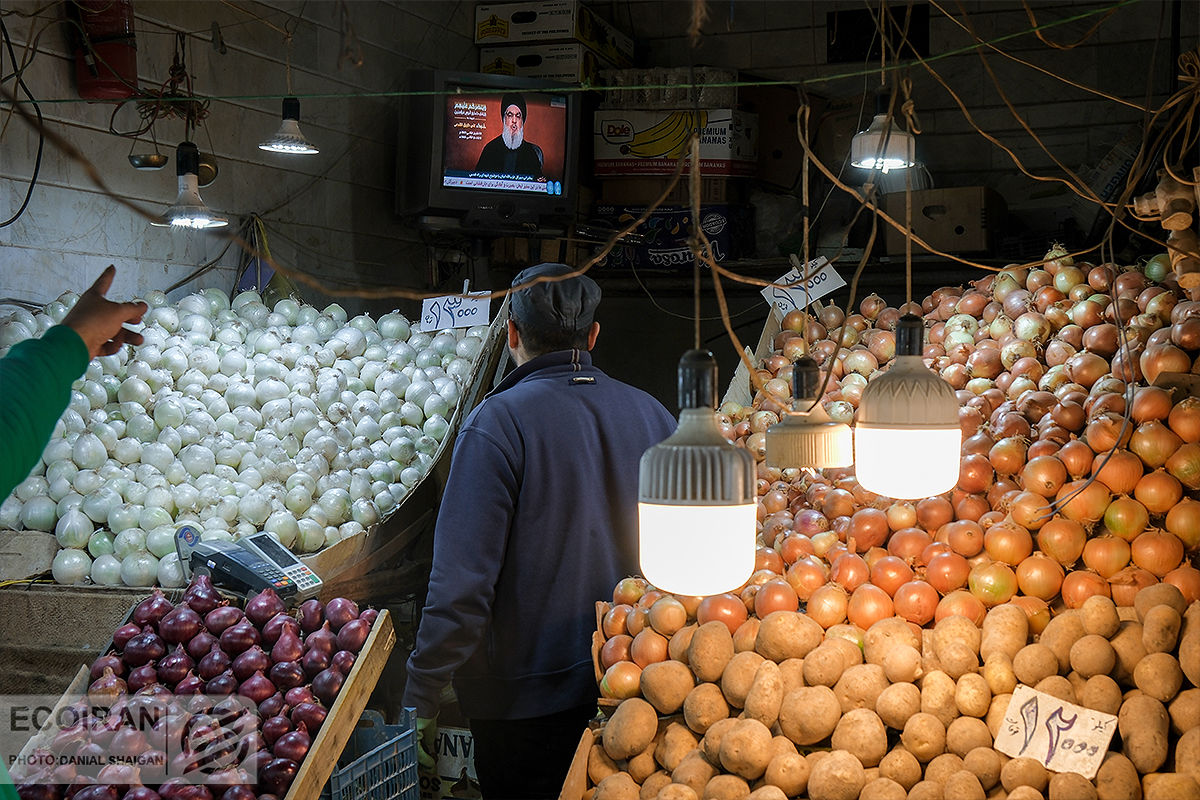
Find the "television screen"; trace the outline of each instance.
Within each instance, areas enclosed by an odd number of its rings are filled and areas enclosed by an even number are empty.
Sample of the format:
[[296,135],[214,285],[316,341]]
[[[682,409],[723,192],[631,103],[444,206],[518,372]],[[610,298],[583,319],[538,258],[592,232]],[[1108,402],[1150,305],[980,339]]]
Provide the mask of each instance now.
[[450,189],[485,190],[519,194],[563,195],[567,178],[565,168],[568,139],[568,103],[566,95],[543,91],[515,90],[502,94],[463,87],[460,92],[445,95],[441,184]]

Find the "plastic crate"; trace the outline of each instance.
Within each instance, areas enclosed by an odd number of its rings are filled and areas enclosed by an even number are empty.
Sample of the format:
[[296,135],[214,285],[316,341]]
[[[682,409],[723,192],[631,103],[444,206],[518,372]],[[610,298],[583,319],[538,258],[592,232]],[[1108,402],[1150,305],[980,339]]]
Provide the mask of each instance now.
[[419,796],[417,765],[415,721],[415,709],[402,710],[401,725],[387,725],[379,713],[372,710],[364,711],[321,796],[322,800],[417,800]]

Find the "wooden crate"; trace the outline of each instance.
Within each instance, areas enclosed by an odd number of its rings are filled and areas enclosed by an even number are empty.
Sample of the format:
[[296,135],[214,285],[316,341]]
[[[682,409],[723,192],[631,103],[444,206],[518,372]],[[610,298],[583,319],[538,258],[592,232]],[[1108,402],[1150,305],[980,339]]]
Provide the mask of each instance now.
[[595,740],[597,732],[588,727],[582,734],[559,796],[559,800],[581,800],[588,787],[587,763],[589,752]]
[[[749,406],[753,399],[755,392],[746,363],[740,359],[721,403],[734,402],[744,406]],[[774,337],[781,331],[781,321],[776,312],[772,311],[767,318],[757,343],[753,351],[747,346],[745,350],[752,363],[758,365],[773,352]]]

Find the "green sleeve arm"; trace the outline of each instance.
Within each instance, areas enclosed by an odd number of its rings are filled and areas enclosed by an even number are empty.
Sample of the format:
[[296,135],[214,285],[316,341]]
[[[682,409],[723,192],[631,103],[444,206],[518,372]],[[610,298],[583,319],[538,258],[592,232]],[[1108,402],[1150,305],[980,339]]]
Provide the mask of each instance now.
[[0,362],[0,454],[0,500],[7,498],[15,486],[26,478],[44,449],[57,421],[70,401],[71,385],[85,370],[89,361],[88,351],[79,335],[69,327],[59,325],[51,328],[39,339],[31,339],[15,344]]

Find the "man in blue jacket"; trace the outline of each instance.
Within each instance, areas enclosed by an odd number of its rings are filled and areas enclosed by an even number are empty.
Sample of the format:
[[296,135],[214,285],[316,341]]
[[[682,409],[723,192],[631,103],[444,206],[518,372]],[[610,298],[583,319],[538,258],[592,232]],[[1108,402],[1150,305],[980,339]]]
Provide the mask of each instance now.
[[593,318],[601,291],[594,281],[561,264],[539,264],[516,275],[510,300],[508,347],[518,367],[468,416],[457,437],[436,528],[429,590],[408,672],[404,705],[415,707],[426,731],[437,714],[440,693],[451,681],[473,734],[475,768],[484,800],[556,798],[585,724],[596,712],[597,689],[589,651],[597,600],[607,599],[619,578],[637,572],[637,483],[640,455],[675,431],[676,419],[651,395],[614,379],[592,365],[590,353],[600,330]]

